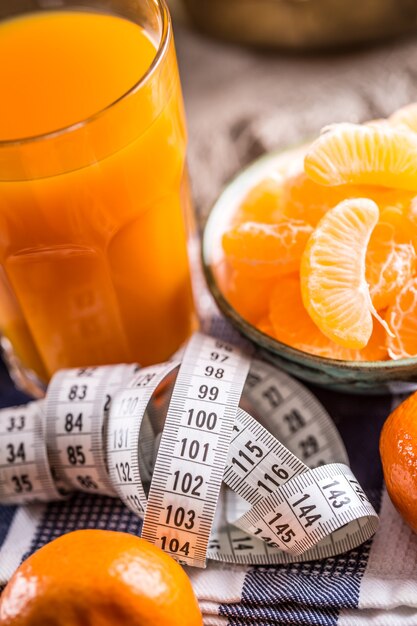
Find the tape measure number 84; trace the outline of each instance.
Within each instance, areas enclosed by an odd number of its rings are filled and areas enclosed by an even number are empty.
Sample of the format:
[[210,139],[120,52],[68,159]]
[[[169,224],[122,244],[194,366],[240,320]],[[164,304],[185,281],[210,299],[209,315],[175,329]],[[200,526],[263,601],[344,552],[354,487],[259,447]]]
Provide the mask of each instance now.
[[60,371],[51,381],[45,400],[17,408],[0,411],[0,502],[15,502],[58,499],[73,489],[119,496],[132,511],[144,518],[142,536],[185,564],[204,567],[208,558],[229,562],[266,564],[318,559],[344,552],[366,541],[376,530],[378,517],[348,466],[346,450],[331,419],[314,396],[300,384],[268,363],[249,359],[235,345],[197,332],[188,343],[181,360],[145,368],[123,365]]

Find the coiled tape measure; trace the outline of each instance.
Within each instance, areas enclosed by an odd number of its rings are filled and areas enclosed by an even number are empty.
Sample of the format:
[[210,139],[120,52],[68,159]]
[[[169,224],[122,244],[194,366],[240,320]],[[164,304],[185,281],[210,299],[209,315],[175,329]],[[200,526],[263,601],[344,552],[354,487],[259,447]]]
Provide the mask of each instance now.
[[0,411],[0,503],[10,504],[65,498],[73,490],[117,496],[135,513],[143,518],[142,536],[185,564],[204,568],[207,558],[234,563],[263,564],[312,560],[342,553],[366,541],[375,532],[379,518],[347,464],[347,454],[333,422],[315,397],[300,384],[268,363],[249,359],[237,346],[198,332],[189,340],[181,359],[141,369],[134,364],[62,370],[53,377],[44,400]]

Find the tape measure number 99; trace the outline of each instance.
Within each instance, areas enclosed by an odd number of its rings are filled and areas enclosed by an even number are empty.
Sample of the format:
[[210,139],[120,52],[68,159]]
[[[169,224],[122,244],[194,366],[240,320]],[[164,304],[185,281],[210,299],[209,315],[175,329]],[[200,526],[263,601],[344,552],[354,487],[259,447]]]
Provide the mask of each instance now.
[[243,563],[280,563],[315,559],[342,553],[366,541],[376,530],[378,517],[347,464],[347,455],[337,430],[320,403],[303,386],[269,364],[248,358],[236,346],[197,332],[189,341],[180,361],[139,369],[135,366],[122,365],[61,371],[53,377],[44,401],[0,412],[0,502],[14,502],[57,499],[72,489],[119,496],[132,511],[145,518],[141,535],[185,564],[204,567],[207,559]]

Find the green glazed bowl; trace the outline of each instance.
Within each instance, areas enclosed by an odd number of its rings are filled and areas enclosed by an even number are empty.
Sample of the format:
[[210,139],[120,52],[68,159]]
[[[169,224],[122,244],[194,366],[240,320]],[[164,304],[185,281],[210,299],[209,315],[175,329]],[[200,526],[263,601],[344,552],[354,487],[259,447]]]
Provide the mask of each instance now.
[[405,393],[417,389],[417,357],[398,360],[364,362],[336,360],[313,355],[293,348],[274,339],[259,330],[243,318],[231,305],[221,291],[216,275],[223,259],[221,240],[237,208],[250,189],[258,182],[270,173],[286,169],[290,161],[302,158],[303,148],[270,154],[261,158],[239,174],[224,190],[211,210],[204,229],[202,248],[203,267],[208,286],[220,310],[236,329],[259,349],[261,356],[286,371],[303,380],[332,389],[356,393],[378,394],[385,393]]

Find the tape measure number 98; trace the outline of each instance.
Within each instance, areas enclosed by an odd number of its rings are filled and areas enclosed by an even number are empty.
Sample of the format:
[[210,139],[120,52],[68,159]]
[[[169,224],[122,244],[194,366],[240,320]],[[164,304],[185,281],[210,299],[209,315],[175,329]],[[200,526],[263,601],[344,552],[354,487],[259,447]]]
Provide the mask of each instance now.
[[58,371],[51,382],[45,400],[0,412],[0,501],[4,503],[57,499],[74,489],[119,496],[132,511],[144,518],[142,536],[185,564],[204,567],[207,559],[243,563],[281,563],[315,559],[342,553],[366,541],[376,530],[378,517],[348,466],[346,452],[336,428],[319,402],[303,386],[268,363],[249,359],[236,346],[197,332],[189,341],[180,361],[142,368],[124,365]]

